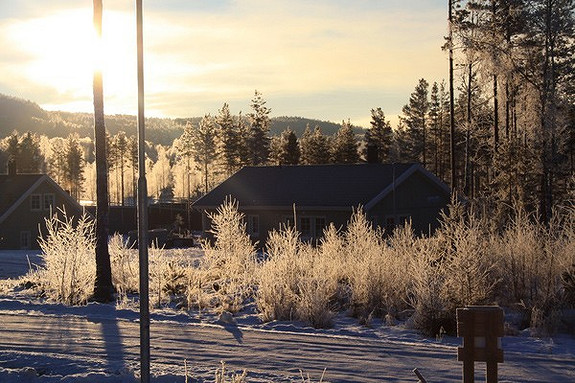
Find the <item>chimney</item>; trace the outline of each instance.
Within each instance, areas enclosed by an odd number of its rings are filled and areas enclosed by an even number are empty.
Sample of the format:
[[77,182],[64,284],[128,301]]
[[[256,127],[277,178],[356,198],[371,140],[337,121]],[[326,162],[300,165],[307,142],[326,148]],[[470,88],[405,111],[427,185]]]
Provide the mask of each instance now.
[[381,162],[379,158],[378,151],[378,147],[370,142],[367,147],[367,162],[370,164],[376,164]]
[[8,175],[11,176],[16,176],[17,172],[16,160],[12,157],[8,160],[7,167]]

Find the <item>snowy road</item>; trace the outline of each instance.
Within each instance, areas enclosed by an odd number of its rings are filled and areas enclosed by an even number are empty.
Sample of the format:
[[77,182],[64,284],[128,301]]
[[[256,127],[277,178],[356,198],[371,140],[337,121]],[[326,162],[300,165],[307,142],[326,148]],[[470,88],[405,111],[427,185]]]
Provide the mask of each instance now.
[[[152,322],[152,372],[162,376],[178,377],[183,382],[185,358],[194,376],[210,376],[222,359],[233,370],[248,369],[250,381],[302,381],[298,378],[300,369],[312,377],[312,381],[318,382],[324,367],[327,371],[324,382],[417,382],[411,370],[417,366],[430,382],[458,382],[461,378],[461,364],[455,360],[456,347],[438,344],[419,344],[354,337],[297,333],[215,325],[189,324],[168,321]],[[43,313],[29,313],[25,316],[0,311],[0,367],[14,369],[33,366],[41,374],[65,376],[88,371],[120,375],[126,370],[138,368],[138,344],[139,326],[137,322],[121,318],[88,319],[75,316],[50,316]],[[500,366],[500,382],[575,382],[575,359],[565,356],[507,353],[505,363]]]

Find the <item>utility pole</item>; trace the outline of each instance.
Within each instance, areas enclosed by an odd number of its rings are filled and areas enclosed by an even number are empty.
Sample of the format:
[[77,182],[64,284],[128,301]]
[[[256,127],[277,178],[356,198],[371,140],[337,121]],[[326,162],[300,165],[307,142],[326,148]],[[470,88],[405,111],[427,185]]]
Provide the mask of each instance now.
[[148,253],[148,215],[147,186],[145,164],[145,129],[144,106],[143,41],[143,19],[142,0],[136,0],[137,36],[137,73],[138,95],[138,166],[139,170],[138,189],[138,240],[139,256],[140,322],[140,352],[141,374],[141,383],[150,383],[150,324],[149,301],[149,276]]

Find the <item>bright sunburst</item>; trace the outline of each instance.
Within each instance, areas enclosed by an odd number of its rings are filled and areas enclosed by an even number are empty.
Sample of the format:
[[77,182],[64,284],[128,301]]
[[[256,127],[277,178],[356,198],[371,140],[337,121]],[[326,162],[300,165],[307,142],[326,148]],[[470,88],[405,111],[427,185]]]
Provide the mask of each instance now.
[[[119,12],[104,12],[102,47],[97,42],[92,22],[93,18],[92,9],[88,8],[60,12],[22,22],[16,22],[11,25],[8,34],[15,45],[20,47],[21,51],[26,54],[27,59],[22,65],[22,70],[31,81],[53,90],[57,93],[79,100],[89,100],[91,95],[93,70],[101,63],[104,74],[104,88],[107,97],[124,97],[128,89],[135,88],[135,27],[130,15]],[[84,105],[92,101],[82,101],[71,104],[53,106],[56,108],[70,110],[90,110]],[[101,59],[95,59],[97,50],[101,50]]]

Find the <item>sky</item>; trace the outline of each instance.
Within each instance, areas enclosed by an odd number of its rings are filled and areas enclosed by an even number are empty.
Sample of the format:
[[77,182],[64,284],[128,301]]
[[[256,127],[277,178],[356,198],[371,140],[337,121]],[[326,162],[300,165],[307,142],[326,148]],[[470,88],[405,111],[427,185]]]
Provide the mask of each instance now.
[[[372,108],[380,107],[394,124],[420,78],[440,82],[447,77],[447,54],[441,50],[447,30],[447,5],[438,0],[233,0],[144,0],[144,63],[146,116],[178,118],[215,114],[227,102],[233,114],[248,112],[255,90],[261,92],[273,116],[297,116],[337,122],[349,119],[353,124],[368,127]],[[92,0],[0,0],[0,93],[32,100],[48,110],[92,112],[92,75],[94,67],[94,35],[92,25]],[[105,110],[107,114],[137,114],[137,97],[135,0],[103,0],[104,7],[102,64],[104,80]]]

